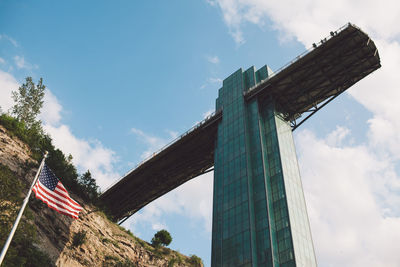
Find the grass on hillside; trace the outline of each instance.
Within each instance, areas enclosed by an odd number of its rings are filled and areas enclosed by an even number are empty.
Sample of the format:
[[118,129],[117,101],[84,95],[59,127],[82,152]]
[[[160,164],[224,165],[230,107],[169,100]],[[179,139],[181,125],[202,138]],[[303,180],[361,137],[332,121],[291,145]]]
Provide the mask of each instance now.
[[[32,223],[34,215],[30,209],[26,208],[24,215],[16,231],[3,263],[3,266],[36,266],[40,267],[47,266],[51,266],[51,261],[49,257],[35,246],[38,242],[36,234],[36,226]],[[23,198],[22,194],[25,190],[21,182],[7,166],[0,164],[0,184],[2,185],[0,188],[0,245],[4,244],[10,232],[19,211]]]

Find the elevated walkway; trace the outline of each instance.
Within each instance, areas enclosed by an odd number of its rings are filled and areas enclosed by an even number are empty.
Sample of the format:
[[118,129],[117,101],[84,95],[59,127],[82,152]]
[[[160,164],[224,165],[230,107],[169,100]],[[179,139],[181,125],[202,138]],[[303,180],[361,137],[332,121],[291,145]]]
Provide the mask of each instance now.
[[[381,66],[378,51],[373,41],[355,25],[348,24],[337,31],[331,32],[329,37],[323,39],[317,44],[271,76],[245,92],[244,96],[247,101],[256,96],[261,101],[268,98],[274,98],[286,121],[290,121],[293,131],[316,112],[358,81],[377,69]],[[106,205],[114,220],[119,221],[127,218],[150,202],[191,179],[207,171],[214,163],[214,151],[217,134],[218,124],[222,117],[222,111],[217,111],[146,161],[130,172],[100,196],[101,201]]]
[[100,197],[100,201],[105,205],[115,221],[127,218],[150,202],[170,191],[189,180],[204,173],[214,165],[214,148],[217,132],[218,123],[222,117],[222,111],[217,111],[169,144],[140,164],[133,170],[127,174],[119,181],[108,189]]

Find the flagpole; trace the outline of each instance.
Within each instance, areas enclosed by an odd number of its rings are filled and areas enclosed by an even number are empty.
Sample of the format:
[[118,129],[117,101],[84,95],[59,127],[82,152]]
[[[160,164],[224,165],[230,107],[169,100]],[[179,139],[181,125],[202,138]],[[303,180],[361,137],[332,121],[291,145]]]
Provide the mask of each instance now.
[[28,202],[33,188],[35,184],[38,179],[40,172],[43,167],[46,157],[47,159],[48,152],[46,151],[43,158],[35,177],[33,182],[26,197],[25,198],[22,206],[19,212],[11,231],[3,248],[1,252],[0,259],[0,267],[4,259],[6,253],[13,237],[23,213],[26,206]]

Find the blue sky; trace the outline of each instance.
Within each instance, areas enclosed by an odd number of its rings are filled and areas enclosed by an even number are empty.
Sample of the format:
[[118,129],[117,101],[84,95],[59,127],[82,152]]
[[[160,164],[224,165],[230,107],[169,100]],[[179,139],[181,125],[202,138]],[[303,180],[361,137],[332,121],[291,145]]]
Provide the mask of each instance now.
[[[357,24],[375,40],[380,52],[383,67],[331,103],[296,131],[295,138],[316,253],[319,266],[363,266],[366,262],[377,266],[395,266],[400,260],[393,247],[400,242],[400,182],[399,173],[400,145],[399,100],[400,34],[400,8],[394,0],[378,4],[371,0],[364,1],[362,6],[346,1],[310,1],[303,3],[258,1],[210,0],[205,1],[114,1],[110,2],[80,1],[59,2],[45,1],[0,1],[0,106],[6,111],[11,105],[10,92],[18,88],[26,76],[32,76],[36,80],[42,77],[48,88],[41,118],[54,143],[67,154],[72,154],[80,172],[90,169],[103,189],[127,172],[143,159],[187,130],[214,110],[217,93],[223,79],[241,67],[245,69],[253,65],[258,68],[266,63],[275,71],[333,30],[350,21]],[[167,228],[174,238],[171,247],[187,254],[196,254],[204,260],[206,266],[210,266],[211,233],[212,172],[190,182],[150,204],[123,224],[140,237],[149,241],[156,230]]]

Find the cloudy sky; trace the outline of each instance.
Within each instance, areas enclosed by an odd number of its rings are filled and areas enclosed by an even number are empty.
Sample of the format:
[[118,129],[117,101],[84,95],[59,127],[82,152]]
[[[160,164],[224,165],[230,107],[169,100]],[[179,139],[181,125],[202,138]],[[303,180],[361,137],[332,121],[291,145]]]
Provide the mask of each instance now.
[[[348,22],[354,23],[371,36],[379,50],[383,67],[358,83],[297,129],[294,134],[317,258],[319,266],[399,266],[400,222],[400,92],[397,88],[400,82],[400,4],[393,0],[336,1],[312,0],[303,1],[229,0],[140,2],[118,1],[103,3],[96,1],[55,3],[51,1],[4,1],[0,2],[0,106],[4,112],[12,106],[11,93],[30,75],[36,80],[43,76],[47,89],[43,111],[41,115],[46,131],[53,137],[55,145],[72,156],[80,172],[90,169],[103,190],[152,153],[184,132],[214,110],[215,99],[223,79],[241,67],[245,69],[253,65],[258,68],[266,63],[275,71],[321,39]],[[209,267],[211,244],[212,176],[211,172],[187,183],[150,204],[123,224],[144,240],[150,240],[155,231],[165,227],[174,237],[171,247],[187,254],[197,254]]]

